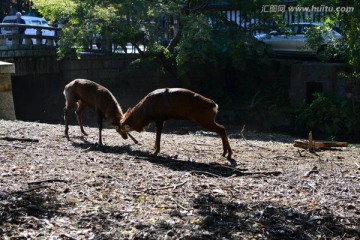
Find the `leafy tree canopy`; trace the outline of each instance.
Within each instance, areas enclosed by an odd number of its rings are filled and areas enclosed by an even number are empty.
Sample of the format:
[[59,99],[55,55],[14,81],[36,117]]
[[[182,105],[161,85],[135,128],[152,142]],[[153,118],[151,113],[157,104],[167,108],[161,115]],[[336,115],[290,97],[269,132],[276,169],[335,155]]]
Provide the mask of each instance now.
[[[323,29],[319,29],[319,32],[323,31],[327,28],[334,28],[337,24],[340,28],[340,31],[343,37],[339,45],[337,45],[338,49],[345,59],[349,64],[355,71],[359,71],[360,61],[360,36],[359,32],[360,28],[360,2],[356,0],[345,0],[347,1],[339,0],[300,0],[298,4],[304,6],[325,6],[332,9],[334,11],[328,11],[325,16],[325,25]],[[338,11],[335,9],[339,8],[341,10],[341,8],[345,9],[347,6],[349,11],[346,11]],[[319,44],[320,39],[311,44]]]
[[[211,10],[210,5],[219,1],[181,0],[67,0],[62,1],[50,0],[34,0],[34,5],[43,16],[52,21],[57,20],[64,22],[61,38],[59,44],[59,54],[62,58],[75,49],[80,52],[85,50],[94,36],[101,36],[105,50],[111,51],[113,43],[122,46],[129,42],[136,44],[139,39],[146,37],[148,47],[146,53],[139,48],[138,49],[142,57],[154,54],[162,63],[165,71],[181,73],[187,71],[186,65],[209,63],[220,67],[226,63],[220,58],[221,54],[230,53],[229,49],[233,49],[228,56],[230,63],[236,68],[244,68],[245,63],[244,59],[249,42],[253,40],[252,34],[244,31],[242,27],[228,21],[225,11]],[[272,1],[249,1],[229,0],[226,4],[242,4],[242,9],[261,9],[261,4]],[[183,70],[178,72],[179,68]]]
[[[243,12],[249,13],[248,19],[255,17],[250,12],[260,11],[263,5],[280,5],[279,1],[273,0],[242,1],[238,0],[219,1],[209,0],[202,1],[198,0],[67,0],[60,1],[52,0],[33,0],[34,4],[41,14],[51,20],[65,21],[60,46],[60,57],[65,56],[70,50],[75,48],[79,52],[87,48],[90,39],[96,34],[100,34],[106,44],[105,49],[111,50],[111,43],[122,45],[128,42],[136,42],[142,32],[148,36],[150,51],[154,50],[159,51],[161,45],[164,46],[163,51],[167,50],[172,54],[175,50],[177,54],[177,64],[182,64],[192,59],[198,62],[209,61],[215,64],[220,64],[213,53],[231,48],[238,54],[244,55],[240,50],[245,48],[244,43],[251,41],[251,34],[243,33],[241,26],[231,34],[225,31],[232,27],[223,11],[209,11],[209,5],[231,5],[238,4]],[[326,21],[327,27],[332,27],[336,24],[340,24],[345,44],[342,49],[351,66],[357,69],[360,62],[360,41],[358,41],[360,24],[360,2],[355,0],[300,0],[294,3],[284,3],[287,5],[291,4],[301,6],[353,7],[353,12],[326,12]],[[273,12],[269,14],[263,14],[256,16],[257,20],[262,19],[269,22],[276,19],[279,24],[282,14]],[[171,32],[171,25],[175,20],[179,26],[178,34]],[[214,35],[214,26],[208,23],[210,18],[215,19],[216,25]],[[236,66],[242,68],[244,63],[236,62]],[[169,43],[168,38],[173,39]]]

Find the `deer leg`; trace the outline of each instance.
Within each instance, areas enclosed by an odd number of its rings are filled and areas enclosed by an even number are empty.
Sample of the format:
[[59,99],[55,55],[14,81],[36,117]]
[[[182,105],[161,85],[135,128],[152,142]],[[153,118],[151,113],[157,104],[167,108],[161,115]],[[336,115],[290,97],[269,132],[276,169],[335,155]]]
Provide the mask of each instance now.
[[103,123],[101,114],[98,113],[97,116],[97,122],[99,130],[99,139],[98,143],[100,146],[103,145],[102,140],[102,135]]
[[159,153],[160,149],[160,145],[161,135],[164,123],[164,121],[157,121],[156,124],[156,133],[155,150],[154,155],[157,155]]
[[64,113],[65,129],[65,135],[69,141],[69,138],[70,140],[68,133],[69,128],[68,123],[69,111],[73,108],[75,104],[68,104],[68,101],[67,101],[64,108]]
[[65,129],[65,135],[69,141],[68,129],[69,131],[68,122],[68,110],[66,106],[64,108],[64,113]]
[[84,109],[85,106],[81,103],[81,101],[78,102],[78,107],[76,111],[75,111],[78,123],[80,127],[82,133],[87,136],[88,135],[85,131],[83,127],[82,117],[82,113]]
[[223,157],[224,155],[224,158],[227,153],[227,159],[231,161],[232,150],[231,149],[228,139],[225,129],[222,125],[218,124],[215,122],[212,123],[203,125],[203,127],[209,130],[217,133],[221,136],[223,147]]

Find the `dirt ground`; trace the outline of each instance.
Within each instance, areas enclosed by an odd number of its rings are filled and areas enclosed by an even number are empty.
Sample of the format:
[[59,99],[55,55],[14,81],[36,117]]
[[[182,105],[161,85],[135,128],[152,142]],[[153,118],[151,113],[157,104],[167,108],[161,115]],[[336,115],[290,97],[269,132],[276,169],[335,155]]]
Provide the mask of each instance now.
[[63,135],[64,126],[29,122],[0,120],[0,239],[360,239],[360,145],[351,145],[345,148],[310,153],[306,150],[293,147],[293,138],[288,136],[250,132],[240,134],[241,128],[227,127],[237,166],[231,166],[226,158],[221,157],[222,150],[221,139],[214,134],[196,128],[162,135],[162,147],[159,157],[151,156],[156,135],[152,132],[132,133],[141,144],[136,145],[130,140],[124,140],[112,128],[103,131],[104,147],[97,146],[97,128],[86,128],[90,136],[82,138],[78,126],[70,126],[70,142]]

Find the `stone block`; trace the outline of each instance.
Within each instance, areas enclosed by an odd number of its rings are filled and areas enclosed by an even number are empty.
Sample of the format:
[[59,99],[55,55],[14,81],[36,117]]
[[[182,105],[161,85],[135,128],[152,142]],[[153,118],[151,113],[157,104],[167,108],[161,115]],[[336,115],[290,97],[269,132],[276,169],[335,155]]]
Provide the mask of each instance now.
[[14,105],[12,91],[11,78],[11,74],[15,72],[15,68],[14,64],[4,62],[0,62],[0,100],[1,98],[0,105],[0,118],[2,119],[11,120],[16,120]]

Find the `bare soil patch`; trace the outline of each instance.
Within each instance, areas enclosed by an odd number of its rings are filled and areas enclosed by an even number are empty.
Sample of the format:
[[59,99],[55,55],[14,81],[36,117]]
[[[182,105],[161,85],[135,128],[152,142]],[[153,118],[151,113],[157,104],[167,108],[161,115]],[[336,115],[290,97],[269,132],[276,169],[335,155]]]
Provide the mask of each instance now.
[[155,140],[154,132],[133,133],[142,145],[136,145],[130,140],[124,140],[112,129],[103,130],[104,146],[97,146],[97,128],[87,128],[89,137],[81,137],[79,126],[70,126],[70,142],[63,136],[64,126],[28,122],[0,120],[0,239],[7,239],[359,239],[360,235],[360,156],[359,145],[351,145],[346,148],[316,152],[316,154],[292,146],[293,137],[245,132],[245,140],[240,134],[241,129],[227,127],[237,166],[233,168],[226,158],[221,157],[222,149],[221,138],[211,133],[199,131],[162,135],[162,144],[159,158],[151,155]]

